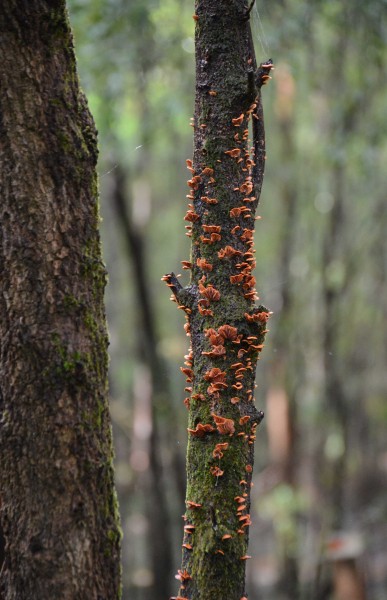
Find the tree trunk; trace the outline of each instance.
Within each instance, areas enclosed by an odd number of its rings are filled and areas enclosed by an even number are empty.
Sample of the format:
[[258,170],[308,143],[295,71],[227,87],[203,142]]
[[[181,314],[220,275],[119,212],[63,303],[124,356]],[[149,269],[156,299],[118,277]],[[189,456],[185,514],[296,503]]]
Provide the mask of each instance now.
[[30,0],[20,1],[4,0],[0,7],[1,90],[0,95],[0,261],[2,292],[0,300],[1,437],[0,448],[1,521],[6,540],[5,560],[2,573],[1,596],[7,600],[112,599],[120,596],[120,571],[119,560],[120,534],[113,480],[111,433],[107,399],[107,338],[103,300],[106,275],[100,252],[97,178],[95,169],[97,157],[96,131],[84,97],[79,89],[72,39],[64,1]]
[[[347,260],[343,263],[343,256],[350,256],[347,241],[346,223],[348,219],[346,214],[347,174],[345,161],[339,157],[333,163],[331,169],[332,187],[334,203],[329,215],[322,251],[323,269],[322,285],[324,318],[323,337],[323,349],[325,380],[325,395],[326,405],[334,420],[337,431],[341,438],[343,447],[331,467],[329,498],[331,505],[331,526],[334,531],[343,530],[346,514],[346,488],[348,484],[349,434],[352,417],[351,403],[345,386],[344,363],[348,360],[341,350],[342,342],[342,334],[340,330],[345,294],[355,273],[356,265]],[[336,118],[331,120],[331,138],[336,140],[336,144],[339,150],[343,147],[343,140],[348,140],[355,126],[356,111],[354,105],[344,105],[340,111],[333,111]],[[332,81],[337,82],[337,98],[344,98],[346,93],[344,74],[347,61],[350,56],[348,41],[345,35],[338,39],[336,49],[342,59],[332,67]],[[343,274],[334,276],[339,266],[343,270]]]
[[[138,334],[137,346],[140,360],[149,369],[151,389],[151,431],[149,439],[149,473],[143,484],[145,488],[146,507],[149,523],[149,551],[154,581],[149,592],[153,600],[165,600],[170,590],[169,576],[173,567],[170,522],[164,479],[161,449],[161,425],[158,410],[161,405],[167,413],[172,414],[167,370],[159,351],[152,298],[149,292],[146,277],[147,272],[145,262],[143,236],[136,230],[127,206],[125,179],[122,169],[119,165],[113,172],[114,186],[112,196],[125,240],[128,253],[132,261],[136,284],[134,290],[137,297],[137,313],[142,326]],[[176,461],[176,450],[172,449]],[[157,529],[158,535],[154,535]]]
[[[296,174],[294,169],[297,152],[294,127],[295,119],[295,82],[285,66],[276,71],[277,94],[276,113],[279,126],[280,144],[280,164],[288,166],[288,175],[282,174],[280,187],[283,221],[281,234],[278,293],[282,300],[281,310],[276,320],[276,328],[272,347],[277,349],[275,362],[270,369],[270,386],[267,399],[268,425],[269,449],[277,449],[276,453],[271,452],[271,459],[274,466],[279,470],[280,480],[291,486],[295,492],[297,488],[297,453],[298,449],[296,388],[295,381],[302,381],[298,359],[293,366],[290,361],[293,353],[289,352],[289,339],[294,317],[295,306],[291,283],[291,262],[294,257],[296,228],[298,215]],[[282,537],[282,544],[279,591],[283,598],[293,599],[297,593],[299,582],[298,564],[295,549],[294,534],[287,531]],[[288,163],[291,156],[294,162]],[[294,530],[297,523],[293,523]]]
[[[240,600],[244,595],[248,537],[251,483],[255,430],[264,415],[253,405],[255,369],[263,343],[269,312],[262,306],[256,307],[255,281],[251,272],[255,265],[253,250],[254,219],[262,184],[265,156],[263,118],[259,89],[267,81],[272,65],[270,61],[257,70],[248,19],[249,11],[243,1],[203,0],[196,3],[196,85],[194,153],[193,164],[186,162],[193,175],[188,182],[190,206],[184,219],[189,223],[187,233],[192,236],[192,253],[190,263],[192,273],[190,285],[183,289],[172,273],[164,278],[187,317],[186,331],[191,335],[192,348],[182,370],[188,382],[186,403],[189,407],[189,439],[187,453],[187,489],[182,566],[177,575],[182,584],[178,597],[196,600]],[[248,148],[248,121],[253,124],[253,151]]]

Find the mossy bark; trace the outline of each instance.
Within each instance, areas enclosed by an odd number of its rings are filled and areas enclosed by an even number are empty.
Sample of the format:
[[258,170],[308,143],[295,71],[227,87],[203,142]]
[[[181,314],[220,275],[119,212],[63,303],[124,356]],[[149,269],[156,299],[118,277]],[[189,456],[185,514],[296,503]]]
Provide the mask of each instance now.
[[97,178],[96,174],[97,148],[96,131],[84,97],[79,88],[72,39],[64,0],[4,0],[0,7],[0,198],[0,264],[2,293],[0,299],[0,411],[1,425],[0,448],[1,522],[6,539],[5,559],[1,577],[1,597],[7,600],[64,599],[111,599],[120,597],[120,532],[113,480],[111,433],[107,397],[107,338],[103,298],[106,275],[100,252]]
[[193,270],[190,285],[183,289],[173,274],[164,277],[187,318],[186,332],[191,336],[192,348],[183,369],[188,381],[186,403],[189,408],[189,438],[187,454],[187,505],[182,565],[177,577],[182,582],[178,597],[193,600],[239,600],[245,596],[245,575],[250,517],[250,498],[255,432],[263,416],[256,408],[253,401],[256,364],[263,346],[269,312],[265,307],[256,305],[255,279],[252,274],[255,263],[253,240],[255,218],[262,182],[265,157],[263,118],[260,89],[270,76],[271,60],[257,68],[251,38],[247,4],[240,0],[201,0],[196,2],[196,94],[194,124],[194,159],[186,162],[193,175],[188,182],[190,203],[186,217],[188,235],[192,235],[192,254],[188,266]]

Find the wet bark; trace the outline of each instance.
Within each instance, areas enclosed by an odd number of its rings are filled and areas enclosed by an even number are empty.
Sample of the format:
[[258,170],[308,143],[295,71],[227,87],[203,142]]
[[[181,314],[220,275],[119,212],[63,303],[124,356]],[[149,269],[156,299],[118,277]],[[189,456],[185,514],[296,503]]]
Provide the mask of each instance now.
[[[252,274],[255,263],[253,245],[254,221],[262,183],[265,159],[264,132],[260,88],[268,79],[272,63],[263,64],[257,71],[248,18],[247,4],[241,1],[204,0],[196,2],[196,92],[194,126],[194,158],[187,163],[191,174],[188,212],[185,217],[188,235],[192,236],[191,268],[191,283],[184,289],[172,273],[164,278],[187,317],[186,331],[190,333],[192,346],[182,371],[187,377],[187,405],[189,409],[189,437],[187,453],[187,489],[182,566],[177,575],[181,583],[178,597],[196,600],[240,600],[245,594],[245,570],[250,520],[250,495],[255,433],[263,415],[254,405],[255,368],[263,344],[269,312],[264,306],[256,306],[255,280]],[[249,124],[252,120],[252,150],[249,138]]]
[[0,198],[0,264],[2,287],[0,306],[1,437],[0,444],[1,521],[6,541],[5,558],[1,580],[1,597],[7,600],[118,598],[120,593],[120,572],[119,559],[120,535],[113,481],[111,433],[107,399],[107,339],[103,299],[106,275],[100,252],[97,178],[95,169],[97,157],[96,131],[84,97],[79,88],[71,34],[64,1],[31,0],[19,2],[7,0],[0,5]]

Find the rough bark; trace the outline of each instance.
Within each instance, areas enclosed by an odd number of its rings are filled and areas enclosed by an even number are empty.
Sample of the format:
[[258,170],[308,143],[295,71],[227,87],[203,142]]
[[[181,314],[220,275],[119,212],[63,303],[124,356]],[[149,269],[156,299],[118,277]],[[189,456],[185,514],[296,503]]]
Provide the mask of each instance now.
[[97,178],[95,169],[97,157],[96,131],[84,97],[79,88],[72,41],[64,0],[5,0],[0,7],[0,198],[0,261],[1,276],[0,319],[1,423],[0,456],[1,520],[6,540],[6,553],[1,582],[1,597],[7,600],[64,599],[112,599],[120,596],[120,572],[119,559],[120,535],[113,481],[111,434],[107,400],[107,338],[103,300],[106,275],[100,252]]
[[[191,171],[189,205],[185,220],[189,223],[187,233],[192,236],[192,252],[188,267],[192,268],[190,285],[183,289],[173,273],[164,277],[187,318],[186,330],[191,336],[192,347],[182,370],[188,381],[186,403],[189,408],[189,439],[187,453],[187,489],[182,566],[177,576],[182,583],[178,597],[196,600],[240,600],[245,594],[245,566],[247,558],[251,481],[255,431],[263,416],[253,402],[256,364],[262,349],[269,312],[262,306],[256,306],[255,280],[251,272],[255,265],[253,246],[254,220],[262,183],[265,158],[263,118],[260,89],[269,77],[271,61],[256,69],[247,4],[238,0],[202,0],[196,2],[196,94],[194,124],[194,163],[186,163]],[[249,149],[248,122],[253,120],[253,149]]]

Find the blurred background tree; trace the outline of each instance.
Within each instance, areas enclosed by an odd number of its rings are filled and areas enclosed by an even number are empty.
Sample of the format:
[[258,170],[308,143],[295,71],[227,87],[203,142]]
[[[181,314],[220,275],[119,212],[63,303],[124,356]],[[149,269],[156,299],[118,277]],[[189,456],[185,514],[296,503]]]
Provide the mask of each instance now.
[[[277,0],[258,4],[251,13],[258,61],[273,56],[277,69],[265,95],[268,158],[257,234],[260,256],[256,271],[260,300],[274,311],[260,370],[257,404],[267,415],[257,441],[254,509],[250,548],[253,558],[248,565],[250,598],[268,600],[319,598],[384,599],[387,582],[387,500],[384,492],[387,481],[386,404],[387,380],[387,250],[385,192],[387,145],[385,130],[387,36],[386,1],[359,2]],[[124,533],[124,600],[161,600],[175,589],[173,575],[180,563],[181,528],[180,516],[184,506],[184,469],[186,433],[183,381],[179,368],[188,345],[179,313],[166,300],[160,277],[168,269],[179,271],[180,260],[188,259],[189,242],[184,233],[186,182],[185,159],[192,155],[192,130],[189,125],[194,99],[194,7],[188,0],[69,0],[82,83],[99,129],[101,204],[105,258],[110,276],[107,299],[111,346],[110,390],[116,447],[116,471]]]

